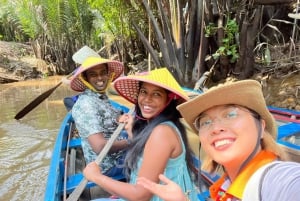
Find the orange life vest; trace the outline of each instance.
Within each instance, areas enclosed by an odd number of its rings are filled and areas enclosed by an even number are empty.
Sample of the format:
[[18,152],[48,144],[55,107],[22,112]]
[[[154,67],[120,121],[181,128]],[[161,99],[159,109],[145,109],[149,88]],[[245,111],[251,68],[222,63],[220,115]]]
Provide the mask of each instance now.
[[235,198],[241,201],[244,190],[244,189],[248,181],[255,171],[266,164],[267,164],[273,161],[277,158],[275,154],[271,152],[266,151],[262,151],[256,155],[245,167],[231,184],[227,190],[223,190],[221,187],[222,185],[225,181],[227,177],[226,173],[222,175],[222,177],[215,182],[210,188],[210,194],[212,199],[216,201],[225,201],[233,199],[231,198]]

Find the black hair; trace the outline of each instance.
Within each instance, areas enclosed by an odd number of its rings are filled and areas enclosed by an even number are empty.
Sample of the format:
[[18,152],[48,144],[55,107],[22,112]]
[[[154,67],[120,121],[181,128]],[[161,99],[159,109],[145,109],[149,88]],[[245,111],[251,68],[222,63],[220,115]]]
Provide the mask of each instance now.
[[[127,178],[129,178],[131,172],[137,168],[137,163],[139,158],[143,153],[145,145],[150,135],[155,127],[163,122],[170,121],[174,123],[179,130],[182,139],[186,150],[186,162],[189,170],[193,170],[192,159],[192,152],[189,145],[187,137],[187,133],[185,127],[180,120],[181,116],[179,112],[176,108],[177,104],[177,100],[172,100],[163,111],[159,115],[154,118],[150,120],[143,119],[137,117],[142,117],[142,115],[139,107],[137,102],[135,106],[136,108],[136,118],[134,122],[132,130],[133,134],[133,140],[128,149],[127,154],[125,160],[125,173]],[[171,92],[166,92],[169,93]]]

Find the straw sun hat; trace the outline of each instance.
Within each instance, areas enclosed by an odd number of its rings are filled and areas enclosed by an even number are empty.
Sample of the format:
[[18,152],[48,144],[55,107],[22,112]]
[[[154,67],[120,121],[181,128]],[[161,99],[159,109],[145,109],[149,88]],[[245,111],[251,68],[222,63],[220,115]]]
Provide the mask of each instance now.
[[81,80],[79,75],[85,71],[92,68],[97,66],[101,64],[107,64],[108,66],[108,72],[109,74],[114,73],[112,80],[113,81],[121,75],[123,71],[124,67],[122,63],[117,61],[105,59],[100,57],[87,57],[89,58],[85,59],[81,66],[79,67],[74,76],[72,76],[72,78],[70,82],[70,87],[75,91],[81,92],[85,90],[87,87]]
[[189,98],[171,74],[167,69],[168,68],[159,68],[161,69],[156,69],[149,72],[140,73],[135,75],[130,75],[125,77],[121,77],[116,80],[115,79],[114,86],[115,88],[118,93],[122,96],[129,101],[134,104],[138,101],[137,100],[139,89],[139,82],[146,82],[163,88],[169,91],[174,93],[175,95],[179,96],[179,100],[180,99],[178,103],[186,102]]
[[267,108],[260,84],[254,80],[242,80],[244,81],[239,81],[214,87],[205,92],[197,97],[176,107],[180,112],[182,116],[193,130],[198,133],[193,123],[199,114],[212,107],[220,105],[233,104],[239,105],[251,109],[259,114],[266,122],[266,129],[276,140],[277,134],[277,128],[276,123],[273,117]]

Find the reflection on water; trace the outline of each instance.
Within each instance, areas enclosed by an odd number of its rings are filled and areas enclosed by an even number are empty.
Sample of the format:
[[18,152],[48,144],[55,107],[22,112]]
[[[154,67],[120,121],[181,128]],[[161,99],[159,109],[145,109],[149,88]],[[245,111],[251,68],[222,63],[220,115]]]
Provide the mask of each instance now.
[[18,121],[14,119],[14,116],[31,101],[47,90],[54,86],[60,81],[61,77],[53,77],[39,81],[29,81],[10,84],[0,84],[0,106],[1,110],[0,121],[0,200],[9,200],[13,201],[20,200],[43,200],[44,191],[48,172],[49,164],[57,132],[66,112],[62,102],[62,98],[69,95],[74,94],[67,86],[61,86],[55,90],[52,95],[20,120]]

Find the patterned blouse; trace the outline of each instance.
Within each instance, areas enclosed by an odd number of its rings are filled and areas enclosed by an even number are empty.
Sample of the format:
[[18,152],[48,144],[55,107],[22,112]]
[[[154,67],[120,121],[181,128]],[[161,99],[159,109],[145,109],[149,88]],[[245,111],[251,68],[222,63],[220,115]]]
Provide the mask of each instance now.
[[[88,136],[98,133],[103,133],[105,138],[109,139],[110,137],[116,129],[118,125],[116,120],[121,113],[121,112],[113,107],[110,102],[106,94],[102,94],[94,92],[87,88],[79,97],[77,101],[74,105],[72,109],[72,115],[82,141],[82,146],[86,163],[94,162],[98,155],[93,151],[88,141]],[[103,173],[107,172],[111,168],[117,164],[117,160],[123,156],[124,151],[120,151],[113,153],[108,153],[100,165]],[[120,135],[116,140],[121,140],[125,138]]]

